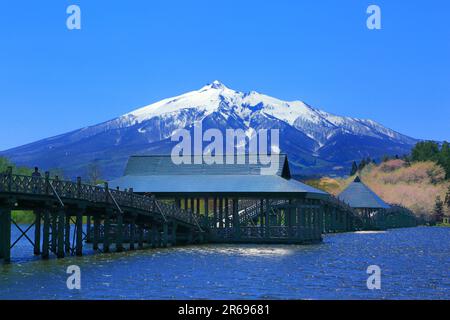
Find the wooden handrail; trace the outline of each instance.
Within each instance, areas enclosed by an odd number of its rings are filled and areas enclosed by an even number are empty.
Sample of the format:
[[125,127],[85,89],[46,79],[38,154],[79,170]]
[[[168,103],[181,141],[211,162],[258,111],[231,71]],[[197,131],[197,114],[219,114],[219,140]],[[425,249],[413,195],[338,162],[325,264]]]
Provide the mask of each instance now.
[[134,194],[130,196],[129,192],[114,190],[114,194],[109,188],[104,188],[87,184],[82,184],[80,178],[75,182],[56,179],[51,179],[47,173],[45,177],[33,177],[21,175],[13,175],[9,172],[0,174],[0,192],[19,193],[48,196],[50,195],[46,191],[48,187],[57,199],[60,205],[64,207],[63,199],[73,199],[101,203],[108,203],[108,198],[112,200],[112,204],[116,207],[119,212],[123,212],[122,206],[150,212],[153,212],[156,208],[166,221],[168,216],[194,225],[199,224],[193,213],[188,212],[175,206],[162,205],[158,200],[149,197]]

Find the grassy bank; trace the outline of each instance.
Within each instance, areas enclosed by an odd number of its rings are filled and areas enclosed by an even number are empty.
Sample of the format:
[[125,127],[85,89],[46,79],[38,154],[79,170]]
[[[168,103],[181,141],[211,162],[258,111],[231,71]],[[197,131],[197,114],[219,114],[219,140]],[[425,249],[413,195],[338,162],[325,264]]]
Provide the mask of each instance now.
[[[34,212],[32,211],[22,211],[16,210],[18,211],[12,211],[12,218],[16,223],[21,224],[30,224],[34,222],[35,218]],[[83,223],[85,223],[87,222],[87,218],[85,217],[83,217]]]
[[23,224],[33,223],[35,218],[33,211],[12,211],[12,219],[17,223],[25,223]]

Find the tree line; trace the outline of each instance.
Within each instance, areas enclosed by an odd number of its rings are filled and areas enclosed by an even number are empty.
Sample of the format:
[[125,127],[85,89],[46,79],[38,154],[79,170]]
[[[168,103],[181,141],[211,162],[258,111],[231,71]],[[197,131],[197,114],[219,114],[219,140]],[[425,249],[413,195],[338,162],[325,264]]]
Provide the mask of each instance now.
[[443,202],[440,196],[436,197],[435,205],[433,214],[435,216],[433,217],[436,222],[442,222],[445,214],[445,210],[450,213],[450,186],[449,186],[444,200]]
[[446,179],[450,179],[450,144],[446,141],[441,144],[433,141],[424,141],[418,143],[413,149],[411,153],[411,161],[415,162],[432,161],[438,164],[443,167],[446,173]]
[[[85,173],[83,177],[83,180],[95,185],[103,183],[101,169],[97,160],[88,164],[85,169]],[[8,168],[12,168],[12,173],[16,175],[31,176],[34,170],[34,169],[27,167],[21,166],[23,167],[17,166],[8,159],[4,157],[0,157],[0,173],[7,172]],[[58,177],[59,179],[64,180],[68,178],[64,174],[64,170],[57,168],[49,170],[50,176],[52,178]]]
[[[450,144],[446,140],[440,145],[439,143],[432,141],[423,141],[416,144],[412,150],[410,155],[406,155],[398,156],[400,155],[390,156],[386,155],[382,157],[381,162],[386,162],[395,159],[402,159],[408,164],[412,162],[418,162],[431,161],[436,163],[444,169],[446,174],[446,179],[450,179]],[[361,171],[369,164],[376,164],[376,161],[369,157],[363,159],[358,163],[354,160],[350,172],[350,177]]]

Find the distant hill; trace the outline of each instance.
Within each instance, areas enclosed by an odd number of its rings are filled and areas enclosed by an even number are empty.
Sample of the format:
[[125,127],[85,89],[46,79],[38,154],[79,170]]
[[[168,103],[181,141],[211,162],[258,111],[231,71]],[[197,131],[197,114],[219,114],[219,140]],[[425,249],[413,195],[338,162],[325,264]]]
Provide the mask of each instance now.
[[[445,170],[434,162],[429,161],[425,162],[416,162],[411,164],[399,159],[385,162],[379,165],[371,164],[367,165],[363,170],[358,173],[362,181],[367,185],[385,201],[392,204],[400,204],[410,209],[417,215],[432,215],[437,195],[444,199],[450,183],[445,177]],[[310,185],[336,195],[342,191],[354,178],[354,176],[346,179],[325,177],[319,179],[305,181]]]

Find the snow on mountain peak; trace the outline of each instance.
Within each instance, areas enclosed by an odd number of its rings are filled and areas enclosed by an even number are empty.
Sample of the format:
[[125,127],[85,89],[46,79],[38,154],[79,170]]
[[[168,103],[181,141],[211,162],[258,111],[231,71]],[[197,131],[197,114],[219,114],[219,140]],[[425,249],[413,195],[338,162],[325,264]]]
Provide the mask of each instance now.
[[213,81],[210,85],[211,88],[216,89],[220,89],[218,90],[226,88],[226,86],[224,84],[217,80]]
[[131,112],[115,120],[122,126],[135,125],[154,118],[167,118],[185,125],[185,121],[177,120],[185,114],[193,112],[196,116],[197,121],[217,111],[227,119],[231,116],[241,118],[244,123],[248,123],[253,114],[262,114],[282,121],[313,138],[321,145],[339,131],[351,132],[356,134],[377,137],[381,135],[399,139],[401,135],[372,121],[338,116],[313,108],[301,101],[285,101],[253,91],[246,93],[233,90],[216,80],[198,90],[189,92],[178,96],[162,100]]

